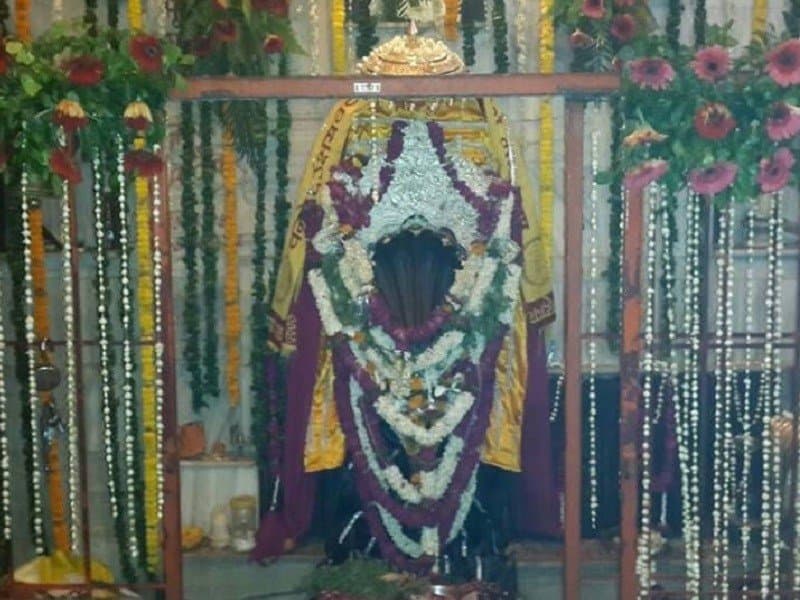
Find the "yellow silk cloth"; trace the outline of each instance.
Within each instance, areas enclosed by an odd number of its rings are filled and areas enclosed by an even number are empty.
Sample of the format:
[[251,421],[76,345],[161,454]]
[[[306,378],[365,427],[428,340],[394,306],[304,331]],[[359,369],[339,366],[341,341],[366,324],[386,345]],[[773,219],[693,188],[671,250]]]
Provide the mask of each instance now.
[[[40,556],[17,568],[14,572],[14,581],[24,584],[76,584],[85,582],[83,558],[57,549],[52,556]],[[90,569],[90,578],[93,583],[113,584],[114,580],[111,570],[104,564],[95,560],[91,560]],[[92,597],[99,598],[112,598],[117,597],[117,593],[111,590],[106,591],[96,591],[92,593]]]
[[[305,200],[314,201],[329,178],[331,169],[346,156],[369,153],[370,140],[375,137],[383,141],[388,137],[392,120],[400,119],[436,120],[443,127],[446,141],[457,140],[460,153],[476,164],[493,169],[519,186],[526,223],[522,238],[523,268],[521,283],[521,304],[497,365],[498,385],[490,424],[482,457],[483,461],[508,470],[519,471],[519,443],[527,372],[526,339],[527,323],[540,324],[550,321],[554,317],[551,272],[544,234],[541,230],[541,209],[535,197],[526,166],[516,145],[510,140],[506,118],[492,100],[472,100],[413,102],[370,101],[349,99],[337,103],[329,113],[313,145],[290,217],[290,230],[284,246],[271,313],[270,345],[284,353],[291,353],[295,346],[295,324],[290,319],[290,312],[304,278],[306,239],[301,213]],[[330,353],[324,346],[319,358],[305,450],[305,469],[310,472],[336,468],[342,464],[345,454],[344,441],[333,399],[333,372]]]

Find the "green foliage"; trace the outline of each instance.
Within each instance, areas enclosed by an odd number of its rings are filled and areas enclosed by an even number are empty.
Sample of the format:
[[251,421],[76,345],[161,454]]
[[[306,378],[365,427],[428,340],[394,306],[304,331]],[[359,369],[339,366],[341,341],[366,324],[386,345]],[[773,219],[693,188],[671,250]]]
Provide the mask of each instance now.
[[304,587],[316,594],[323,592],[338,592],[349,596],[367,599],[404,600],[424,594],[429,586],[426,581],[398,574],[392,571],[387,564],[379,560],[361,559],[352,559],[336,566],[322,566],[315,569],[309,577]]
[[508,43],[508,30],[505,7],[505,0],[494,0],[492,12],[493,46],[495,69],[495,73],[507,73],[509,68]]
[[350,20],[355,23],[357,27],[356,40],[356,49],[357,57],[362,58],[368,55],[372,49],[378,42],[378,37],[376,33],[377,23],[377,18],[372,16],[370,12],[370,0],[353,0],[351,7]]

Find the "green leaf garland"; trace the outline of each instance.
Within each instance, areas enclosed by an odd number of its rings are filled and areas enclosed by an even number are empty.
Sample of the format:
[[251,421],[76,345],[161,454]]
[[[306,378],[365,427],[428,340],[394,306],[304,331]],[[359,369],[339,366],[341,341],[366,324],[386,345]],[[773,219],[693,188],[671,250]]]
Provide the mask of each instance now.
[[7,0],[0,0],[0,36],[5,37],[8,33],[7,25],[6,23],[10,16],[10,9]]
[[194,180],[195,146],[195,130],[193,110],[193,103],[184,101],[181,105],[181,119],[180,123],[182,144],[181,167],[182,190],[181,195],[181,223],[183,231],[184,263],[186,278],[184,309],[183,313],[185,332],[183,356],[189,376],[189,383],[192,409],[196,412],[207,406],[203,392],[203,371],[201,361],[201,314],[199,296],[199,287],[197,263],[198,221]]
[[[88,34],[92,36],[96,36],[98,31],[97,28],[98,19],[97,12],[98,5],[97,4],[97,0],[85,0],[85,11],[83,20],[88,29]],[[113,0],[108,4],[114,3]]]
[[668,11],[665,28],[668,42],[673,52],[678,52],[680,45],[680,26],[683,8],[681,0],[669,0]]
[[119,19],[119,6],[117,0],[110,0],[107,4],[107,26],[112,29],[116,29],[118,27]]
[[494,53],[495,73],[508,73],[509,68],[508,45],[508,29],[506,19],[505,4],[505,0],[494,0],[492,14],[493,47]]
[[787,30],[792,37],[796,37],[800,36],[800,0],[790,0],[788,9],[784,13],[784,19]]
[[706,21],[707,17],[705,0],[696,0],[694,16],[694,25],[695,47],[701,47],[705,45],[706,41]]
[[219,382],[218,349],[217,317],[216,312],[218,276],[218,241],[215,229],[214,182],[215,170],[212,143],[212,103],[205,101],[200,104],[200,120],[199,125],[201,149],[201,187],[202,209],[201,237],[203,278],[202,300],[205,319],[203,337],[203,372],[205,393],[214,398],[218,398],[220,393]]
[[[610,207],[609,230],[609,238],[610,252],[607,273],[609,299],[606,330],[611,333],[608,340],[609,347],[613,350],[618,350],[620,346],[620,337],[610,332],[619,332],[619,324],[621,320],[621,272],[622,236],[620,230],[620,222],[624,209],[622,193],[621,178],[615,176],[609,186],[609,203]],[[610,100],[612,127],[611,152],[612,172],[618,172],[620,165],[621,132],[624,122],[624,111],[623,102],[618,95],[613,95]]]
[[468,67],[472,67],[475,63],[475,35],[477,29],[474,16],[468,6],[466,2],[461,2],[461,9],[462,39],[462,51],[464,63]]
[[377,23],[377,19],[370,14],[370,0],[354,0],[352,7],[351,20],[357,24],[356,45],[357,58],[363,58],[369,54],[378,41],[378,37],[376,33]]

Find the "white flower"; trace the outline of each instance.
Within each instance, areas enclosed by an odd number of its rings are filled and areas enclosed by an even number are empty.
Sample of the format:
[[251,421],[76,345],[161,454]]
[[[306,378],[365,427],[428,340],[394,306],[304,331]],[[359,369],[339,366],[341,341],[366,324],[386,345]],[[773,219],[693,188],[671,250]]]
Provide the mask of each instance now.
[[315,269],[308,272],[308,281],[314,295],[317,307],[324,330],[327,335],[331,336],[344,330],[344,328],[333,307],[330,295],[329,289],[322,273],[319,269]]
[[483,261],[483,266],[475,281],[465,308],[467,313],[478,316],[483,312],[485,298],[493,280],[499,264],[498,260],[490,257],[485,257]]
[[373,270],[369,256],[365,248],[353,238],[343,241],[344,253],[338,264],[338,268],[344,284],[353,299],[358,298],[370,290],[373,280]]
[[379,415],[390,427],[397,434],[413,440],[420,445],[428,447],[438,444],[451,433],[469,411],[475,400],[474,395],[467,391],[459,391],[448,394],[450,402],[443,415],[429,428],[418,425],[414,422],[399,409],[391,396],[385,395],[380,396],[375,404],[375,408]]

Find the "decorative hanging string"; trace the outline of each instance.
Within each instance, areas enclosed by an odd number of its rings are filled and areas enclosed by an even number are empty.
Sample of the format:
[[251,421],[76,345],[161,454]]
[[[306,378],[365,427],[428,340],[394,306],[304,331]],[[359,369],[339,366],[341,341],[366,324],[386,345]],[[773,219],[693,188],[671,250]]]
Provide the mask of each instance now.
[[[63,309],[65,334],[66,382],[67,438],[68,442],[67,455],[67,494],[69,518],[69,540],[68,547],[77,555],[80,551],[80,523],[78,421],[76,377],[76,351],[74,303],[74,293],[72,271],[73,256],[70,187],[67,181],[63,179],[61,199],[62,274],[64,293]],[[51,440],[50,453],[57,452],[56,440]],[[63,541],[54,533],[56,546],[60,548]],[[54,483],[50,472],[50,485]],[[53,515],[54,527],[57,517]]]
[[598,241],[597,234],[598,220],[599,186],[597,179],[599,171],[599,144],[600,132],[599,128],[601,112],[600,103],[594,102],[591,106],[592,125],[591,138],[591,165],[592,171],[589,216],[588,238],[589,252],[589,293],[588,353],[589,371],[587,375],[589,386],[588,394],[589,408],[588,420],[589,436],[589,498],[590,518],[592,529],[597,530],[597,513],[599,505],[597,483],[597,392],[596,388],[597,366],[597,347],[596,336],[598,331],[597,322],[598,303],[597,298],[598,260]]
[[[153,262],[152,249],[153,237],[151,229],[151,202],[147,177],[137,175],[135,179],[136,209],[137,300],[140,341],[139,351],[141,370],[141,393],[144,471],[144,506],[146,562],[147,570],[154,574],[157,570],[160,558],[160,544],[158,514],[158,464],[160,460],[156,429],[158,417],[156,406],[155,340]],[[140,135],[133,143],[136,150],[144,149],[145,140]]]
[[751,39],[755,41],[761,38],[766,31],[767,22],[768,0],[753,0],[752,9],[751,34]]
[[[5,331],[2,311],[0,311],[0,366],[0,415],[0,512],[0,523],[4,542],[9,545],[12,541],[11,520],[11,491],[10,450],[8,438],[8,402],[5,380],[5,354],[6,344]],[[0,306],[4,306],[4,293],[2,281],[0,284]]]
[[30,4],[30,0],[15,0],[15,9],[14,13],[15,19],[15,28],[16,34],[20,41],[24,43],[30,43],[32,40],[30,16],[30,12],[31,8]]
[[376,33],[376,21],[370,13],[370,8],[371,0],[353,0],[351,19],[357,24],[356,47],[357,58],[359,59],[368,55],[379,40]]
[[[39,403],[35,376],[36,360],[36,344],[35,319],[36,308],[34,298],[34,262],[33,257],[34,251],[32,229],[35,225],[31,218],[36,213],[41,214],[37,209],[31,210],[28,200],[28,169],[23,165],[21,176],[21,204],[25,291],[25,338],[27,349],[29,414],[30,418],[31,444],[31,497],[31,515],[34,552],[38,555],[45,554],[43,520],[41,445],[39,425]],[[23,150],[26,143],[23,136]]]
[[[89,35],[93,36],[97,36],[97,25],[98,21],[97,10],[97,0],[85,0],[85,7],[83,20],[85,25],[87,26]],[[60,14],[56,19],[61,19]]]
[[677,53],[680,47],[680,27],[683,9],[682,0],[668,0],[668,12],[665,26],[665,30],[668,43],[673,52]]
[[733,423],[736,412],[735,400],[736,376],[733,363],[734,357],[733,343],[734,329],[734,296],[736,288],[734,261],[735,207],[735,199],[732,199],[722,216],[726,223],[727,235],[725,251],[725,266],[726,270],[724,291],[725,313],[725,326],[723,342],[724,356],[724,408],[725,414],[722,437],[724,458],[723,489],[723,542],[722,547],[723,555],[722,574],[724,578],[722,589],[727,592],[729,584],[730,552],[729,534],[733,525],[733,511],[735,496],[736,459],[733,435]]
[[189,387],[191,395],[191,404],[193,411],[198,412],[206,405],[203,394],[203,388],[200,339],[201,333],[201,311],[199,297],[199,287],[197,263],[198,219],[194,185],[195,153],[195,135],[193,103],[183,102],[181,106],[181,138],[182,142],[181,157],[181,221],[183,237],[183,261],[186,274],[186,281],[183,312],[185,336],[183,348],[183,357],[189,376]]
[[215,230],[214,181],[216,168],[212,149],[212,103],[203,101],[200,105],[200,119],[199,128],[201,148],[201,195],[202,199],[201,238],[203,277],[202,301],[204,314],[203,353],[204,390],[206,394],[216,399],[219,395],[219,377],[218,354],[217,319],[216,311],[218,274],[217,267],[217,252],[218,242]]
[[706,0],[695,0],[694,25],[694,30],[695,46],[698,48],[705,45],[706,29],[706,20],[707,16],[706,11]]
[[528,68],[527,62],[528,46],[527,23],[528,25],[528,6],[529,4],[527,0],[518,0],[516,4],[515,29],[517,56],[517,72],[527,72]]
[[[742,572],[749,573],[750,546],[752,542],[752,529],[750,525],[750,483],[752,464],[753,440],[753,426],[752,403],[754,383],[752,373],[754,368],[752,347],[754,327],[755,285],[755,236],[753,199],[752,198],[747,209],[746,230],[746,251],[747,261],[745,283],[745,336],[743,394],[740,413],[742,429],[742,464],[741,487],[739,502],[741,509],[741,533],[742,539],[741,554]],[[743,584],[743,591],[749,591],[749,583],[746,578]]]
[[129,29],[133,31],[139,31],[143,30],[143,17],[142,0],[128,0],[127,10],[128,24]]
[[233,133],[228,127],[224,127],[222,132],[221,169],[224,191],[223,209],[224,213],[224,233],[225,275],[224,294],[225,312],[226,384],[230,407],[238,407],[240,400],[239,377],[239,340],[241,332],[241,323],[239,302],[238,253],[237,170]]
[[118,2],[113,1],[107,3],[107,24],[109,28],[113,29],[117,29],[119,22],[119,6]]
[[[161,227],[162,213],[161,184],[160,175],[156,174],[152,179],[153,272],[154,326],[154,351],[155,373],[154,383],[155,389],[155,407],[154,416],[156,463],[156,522],[159,527],[163,517],[164,496],[163,491],[163,434],[164,430],[163,419],[164,391],[164,339],[162,303],[163,275],[163,254],[159,232]],[[160,154],[161,148],[157,144],[154,148],[155,154]],[[169,123],[164,126],[168,129]]]
[[[548,268],[552,263],[553,241],[553,209],[555,197],[554,176],[554,140],[555,132],[552,100],[543,97],[539,104],[539,200],[541,208],[541,232]],[[539,22],[539,47],[538,66],[539,72],[545,74],[555,72],[555,26],[553,14],[554,0],[541,0]]]
[[332,0],[330,12],[332,48],[332,66],[333,74],[345,74],[348,68],[346,35],[345,31],[346,11],[345,0]]
[[641,519],[637,555],[637,573],[639,577],[640,597],[649,597],[651,587],[652,569],[651,542],[651,449],[652,445],[651,428],[654,359],[653,354],[655,314],[656,250],[656,212],[654,208],[658,186],[650,185],[645,191],[645,213],[647,217],[646,244],[646,282],[643,345],[642,343],[642,404],[641,465]]
[[[609,185],[609,229],[608,242],[610,250],[606,274],[608,279],[608,301],[606,331],[611,332],[618,332],[621,321],[622,241],[624,237],[623,210],[624,204],[620,177],[615,177]],[[621,137],[624,121],[624,109],[620,97],[614,96],[609,101],[611,113],[611,146],[610,150],[611,162],[610,168],[612,172],[620,172],[620,165],[621,155],[620,151]],[[608,341],[611,350],[617,350],[621,344],[617,335],[612,335]]]
[[462,51],[463,60],[467,68],[474,66],[475,62],[475,36],[476,30],[475,17],[469,3],[462,1],[461,6]]
[[311,36],[310,45],[310,67],[309,74],[316,77],[320,72],[320,31],[321,27],[318,0],[308,0],[308,18]]
[[788,9],[784,11],[784,19],[786,28],[791,37],[796,37],[800,36],[800,0],[789,0],[789,4]]
[[506,20],[505,0],[493,0],[492,17],[492,25],[493,45],[495,69],[495,73],[507,73],[509,69],[508,44],[508,28]]
[[133,344],[135,329],[132,301],[133,293],[133,277],[130,264],[130,245],[127,186],[124,168],[124,148],[122,138],[118,135],[116,140],[117,144],[117,180],[120,233],[121,320],[122,324],[124,427],[124,463],[126,500],[128,556],[134,561],[144,566],[146,554],[143,549],[144,539],[143,490],[140,458],[141,454],[137,404],[135,392],[137,385],[133,352]]

